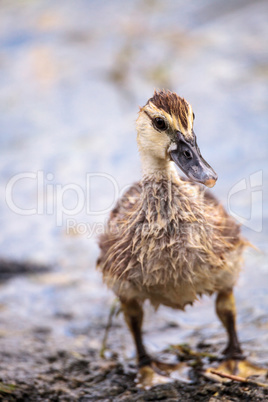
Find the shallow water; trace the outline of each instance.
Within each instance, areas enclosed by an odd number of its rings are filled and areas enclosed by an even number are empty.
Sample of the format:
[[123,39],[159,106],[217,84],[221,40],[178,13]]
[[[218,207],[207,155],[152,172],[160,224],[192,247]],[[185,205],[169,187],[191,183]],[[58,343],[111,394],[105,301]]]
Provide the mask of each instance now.
[[[235,216],[244,221],[243,233],[260,251],[249,250],[245,257],[245,266],[236,290],[239,334],[245,350],[259,362],[268,364],[268,267],[267,263],[268,217],[267,188],[268,158],[267,121],[268,31],[267,18],[268,4],[264,1],[233,1],[173,2],[147,1],[115,2],[103,1],[101,8],[96,1],[58,2],[32,1],[3,1],[0,7],[0,145],[1,219],[0,254],[2,258],[39,262],[54,267],[52,272],[36,276],[17,277],[1,285],[0,300],[1,345],[6,350],[23,350],[40,338],[40,333],[45,333],[49,347],[63,345],[67,348],[74,348],[78,345],[99,348],[109,308],[114,296],[102,285],[100,276],[95,270],[95,261],[98,255],[96,233],[102,229],[109,210],[125,186],[140,178],[140,165],[135,139],[135,120],[139,104],[143,105],[152,94],[154,88],[170,88],[186,98],[192,104],[196,117],[195,130],[202,153],[219,175],[218,183],[213,191]],[[225,334],[215,315],[211,299],[205,298],[184,313],[161,307],[155,316],[149,306],[145,322],[147,347],[154,353],[172,343],[188,342],[193,345],[205,340],[224,347]],[[120,357],[132,357],[134,351],[122,317],[118,317],[110,342],[111,350],[120,351]],[[15,175],[27,172],[27,176],[14,184],[8,206],[5,200],[6,189],[10,196],[10,179]],[[27,216],[25,210],[38,208],[39,212]],[[85,192],[89,201],[87,208],[82,203]],[[79,212],[74,213],[78,193]],[[22,210],[20,214],[13,212],[17,206]]]

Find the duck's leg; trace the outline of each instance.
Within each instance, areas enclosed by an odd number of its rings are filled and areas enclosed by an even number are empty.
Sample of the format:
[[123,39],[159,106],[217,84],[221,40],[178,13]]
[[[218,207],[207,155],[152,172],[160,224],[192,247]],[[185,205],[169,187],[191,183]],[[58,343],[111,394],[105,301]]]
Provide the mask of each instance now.
[[235,301],[232,288],[231,290],[223,292],[219,292],[216,301],[216,311],[218,316],[226,329],[228,336],[228,343],[226,348],[223,353],[230,359],[243,359],[243,355],[238,338],[236,328],[236,314]]
[[137,356],[138,363],[139,367],[142,367],[150,364],[152,360],[150,356],[147,353],[143,343],[142,334],[143,309],[141,303],[134,299],[126,302],[121,300],[122,309],[124,314],[125,320],[132,334],[136,346]]

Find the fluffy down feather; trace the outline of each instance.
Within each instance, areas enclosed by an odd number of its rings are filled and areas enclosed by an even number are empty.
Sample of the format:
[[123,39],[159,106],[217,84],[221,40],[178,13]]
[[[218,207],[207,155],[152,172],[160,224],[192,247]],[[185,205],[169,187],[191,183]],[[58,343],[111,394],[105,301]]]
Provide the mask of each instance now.
[[236,281],[241,266],[243,249],[247,243],[240,235],[240,227],[226,212],[222,205],[207,191],[201,186],[163,172],[144,177],[142,181],[135,184],[123,195],[110,215],[106,231],[100,238],[99,242],[101,253],[98,263],[98,268],[102,271],[104,280],[123,301],[135,298],[142,300],[149,299],[155,307],[162,304],[175,308],[183,309],[186,304],[191,303],[201,294],[210,294],[216,291],[231,289]]

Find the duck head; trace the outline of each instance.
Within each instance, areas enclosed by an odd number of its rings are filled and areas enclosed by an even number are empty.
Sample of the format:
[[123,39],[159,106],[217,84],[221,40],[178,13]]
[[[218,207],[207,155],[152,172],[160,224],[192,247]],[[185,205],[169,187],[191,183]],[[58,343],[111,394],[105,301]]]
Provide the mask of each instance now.
[[194,119],[194,115],[191,105],[184,99],[180,97],[175,93],[168,91],[155,92],[153,97],[149,99],[146,105],[140,109],[139,115],[137,121],[137,129],[138,135],[137,139],[139,148],[143,162],[149,165],[157,166],[159,170],[172,161],[183,171],[188,178],[196,182],[202,183],[208,187],[213,187],[217,180],[217,175],[210,165],[203,158],[198,147],[195,134],[193,129]]

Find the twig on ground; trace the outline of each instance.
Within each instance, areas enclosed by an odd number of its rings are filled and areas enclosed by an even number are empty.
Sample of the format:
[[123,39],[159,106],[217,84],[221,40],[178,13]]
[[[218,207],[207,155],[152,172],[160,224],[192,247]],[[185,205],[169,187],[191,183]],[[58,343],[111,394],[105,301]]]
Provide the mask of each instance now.
[[120,310],[119,301],[116,297],[111,306],[109,315],[107,323],[105,329],[104,338],[103,336],[102,346],[100,352],[100,357],[102,358],[106,357],[104,355],[105,351],[107,348],[107,342],[109,331],[112,325],[112,321],[114,316],[118,314]]
[[231,380],[245,383],[253,385],[256,385],[261,387],[268,388],[268,384],[263,383],[259,382],[249,379],[234,375],[225,373],[222,372],[217,370],[212,369],[211,368],[210,373],[220,376],[218,377],[226,378]]

